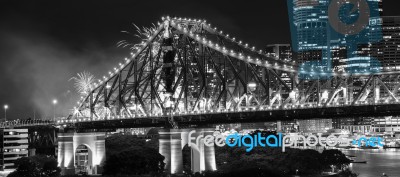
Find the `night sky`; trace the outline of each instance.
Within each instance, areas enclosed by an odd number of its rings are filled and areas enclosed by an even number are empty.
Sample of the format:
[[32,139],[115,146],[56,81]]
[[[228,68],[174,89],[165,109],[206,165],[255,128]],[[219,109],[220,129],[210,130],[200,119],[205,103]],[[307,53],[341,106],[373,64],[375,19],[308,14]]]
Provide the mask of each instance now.
[[[128,50],[116,47],[116,43],[121,40],[126,39],[139,42],[120,31],[134,31],[133,23],[139,26],[148,26],[161,20],[161,16],[165,15],[200,19],[204,19],[238,39],[255,46],[260,49],[267,44],[282,43],[290,43],[289,26],[286,5],[286,0],[253,0],[249,1],[211,0],[192,1],[188,0],[167,0],[163,1],[155,0],[67,0],[61,1],[51,0],[47,1],[35,0],[22,1],[18,0],[1,0],[0,5],[0,105],[8,104],[10,108],[7,112],[7,119],[25,119],[29,117],[33,118],[36,111],[36,118],[49,118],[53,116],[52,100],[57,99],[59,103],[56,107],[57,116],[66,116],[78,100],[72,81],[67,81],[79,72],[88,71],[100,78],[130,54]],[[399,2],[395,0],[385,0],[384,5],[384,15],[400,15],[397,9]],[[4,113],[2,109],[0,119],[4,119]]]

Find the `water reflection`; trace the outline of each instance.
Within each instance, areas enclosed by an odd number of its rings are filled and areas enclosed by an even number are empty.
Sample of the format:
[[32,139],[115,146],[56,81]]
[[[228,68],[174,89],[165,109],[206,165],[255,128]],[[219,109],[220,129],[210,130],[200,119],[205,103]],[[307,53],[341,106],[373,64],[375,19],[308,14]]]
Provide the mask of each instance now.
[[351,164],[351,169],[355,172],[359,174],[359,177],[381,177],[382,173],[386,173],[390,177],[400,177],[400,149],[375,150],[341,150],[347,155],[356,156],[355,161],[367,161],[366,165],[362,163],[356,164]]

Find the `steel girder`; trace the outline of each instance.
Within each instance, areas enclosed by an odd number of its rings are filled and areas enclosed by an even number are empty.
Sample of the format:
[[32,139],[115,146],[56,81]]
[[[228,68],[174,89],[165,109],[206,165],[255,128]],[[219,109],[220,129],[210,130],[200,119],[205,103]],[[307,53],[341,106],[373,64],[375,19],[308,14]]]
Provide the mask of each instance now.
[[32,149],[32,148],[36,149],[36,153],[38,154],[55,155],[55,148],[57,145],[57,135],[58,129],[52,126],[30,126],[28,130],[29,130],[29,138],[28,136],[29,144],[29,148]]
[[204,21],[181,19],[176,18],[172,19],[167,18],[138,50],[133,51],[133,55],[122,64],[96,85],[89,95],[80,102],[78,114],[73,115],[79,121],[87,121],[142,117],[163,117],[172,113],[189,114],[197,113],[202,114],[219,111],[235,111],[243,109],[261,110],[268,109],[294,109],[310,107],[353,106],[359,104],[381,104],[398,102],[399,73],[383,73],[371,75],[333,75],[329,78],[306,80],[299,80],[297,76],[297,68],[294,62],[283,61],[263,54],[245,44],[219,32]]

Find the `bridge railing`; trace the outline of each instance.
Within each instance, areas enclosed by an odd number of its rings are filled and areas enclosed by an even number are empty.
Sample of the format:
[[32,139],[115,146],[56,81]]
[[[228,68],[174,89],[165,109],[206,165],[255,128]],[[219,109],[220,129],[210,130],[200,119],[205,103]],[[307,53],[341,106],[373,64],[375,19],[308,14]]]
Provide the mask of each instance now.
[[[361,101],[353,103],[334,103],[326,104],[320,103],[322,104],[314,103],[296,104],[292,104],[269,106],[253,106],[243,107],[232,109],[210,110],[202,110],[183,112],[173,112],[172,116],[193,116],[197,115],[218,114],[233,113],[267,111],[297,110],[302,110],[324,108],[335,108],[346,107],[355,106],[353,107],[362,106],[374,106],[383,105],[400,104],[399,100],[396,101],[392,100],[391,101],[387,100],[388,101],[376,102]],[[55,123],[59,124],[73,123],[84,122],[109,121],[114,120],[133,119],[138,118],[155,118],[166,117],[171,116],[171,112],[162,114],[158,113],[159,114],[140,114],[129,116],[125,115],[119,116],[113,116],[97,118],[83,117],[78,117],[73,119],[65,120],[60,120]]]
[[6,128],[23,127],[40,126],[54,125],[55,123],[53,121],[47,120],[12,120],[14,121],[1,122],[0,124],[0,128]]

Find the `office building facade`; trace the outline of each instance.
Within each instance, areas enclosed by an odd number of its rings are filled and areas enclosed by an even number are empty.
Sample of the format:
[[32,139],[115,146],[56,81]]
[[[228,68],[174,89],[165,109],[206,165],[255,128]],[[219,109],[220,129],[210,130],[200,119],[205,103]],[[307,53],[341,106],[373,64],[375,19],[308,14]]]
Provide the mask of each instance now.
[[396,116],[389,116],[385,117],[378,117],[374,118],[372,122],[372,126],[373,132],[384,133],[384,132],[389,133],[400,133],[400,117]]
[[285,60],[289,61],[293,59],[292,54],[292,48],[290,44],[269,44],[271,45],[267,45],[265,49],[265,53],[269,55],[272,55],[280,59],[281,60]]
[[377,58],[380,62],[384,70],[400,70],[400,16],[382,16],[382,30],[383,40],[380,42],[367,45],[363,45],[359,46],[358,52],[364,56],[369,56]]
[[[337,23],[332,16],[327,15],[334,2],[330,0],[287,0],[291,29],[292,45],[294,52],[293,56],[299,64],[305,63],[300,69],[304,68],[319,71],[331,71],[342,72],[347,71],[356,72],[356,70],[369,68],[373,65],[378,65],[368,57],[359,56],[359,45],[369,45],[378,42],[382,39],[381,26],[382,4],[382,0],[366,0],[370,11],[363,11],[358,14],[355,13],[348,15],[347,10],[351,10],[351,6],[341,5],[337,13],[340,17]],[[353,20],[366,15],[370,18],[361,31],[355,31],[354,26],[342,24],[352,24],[358,22]]]
[[330,40],[328,34],[328,20],[327,13],[328,9],[329,1],[325,0],[290,0],[288,1],[290,24],[291,22],[292,43],[294,51],[294,57],[299,63],[303,63],[309,61],[327,60],[329,51],[329,42]]
[[298,120],[299,128],[299,132],[304,133],[326,133],[327,131],[332,129],[332,119],[313,119],[311,120]]
[[17,168],[16,167],[14,163],[17,159],[23,157],[27,157],[29,152],[28,147],[28,129],[2,129],[0,131],[2,143],[1,144],[2,151],[0,163],[1,163],[3,171],[13,171]]

